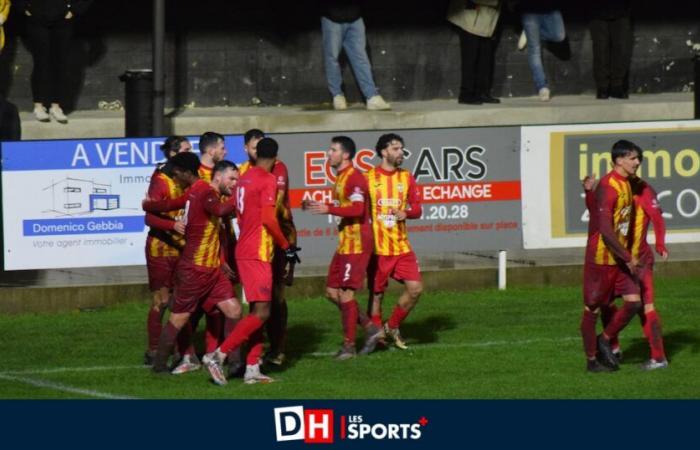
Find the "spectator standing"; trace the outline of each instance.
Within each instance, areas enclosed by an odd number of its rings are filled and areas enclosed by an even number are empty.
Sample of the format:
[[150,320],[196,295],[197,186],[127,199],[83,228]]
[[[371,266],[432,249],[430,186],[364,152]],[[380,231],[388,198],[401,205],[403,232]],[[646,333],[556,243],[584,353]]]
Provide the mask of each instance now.
[[542,62],[542,42],[562,43],[567,38],[563,19],[556,0],[522,0],[519,4],[519,10],[521,14],[521,22],[524,29],[518,44],[518,48],[522,49],[527,46],[528,62],[535,84],[535,88],[541,101],[549,101],[551,96],[549,85]]
[[[49,122],[52,116],[57,122],[65,124],[68,120],[60,104],[65,104],[65,96],[68,89],[68,59],[71,39],[75,17],[85,12],[93,0],[18,0],[15,5],[27,17],[26,36],[33,58],[34,64],[31,79],[34,107],[34,115],[40,122]],[[48,112],[45,105],[50,105]]]
[[590,9],[591,13],[590,30],[593,46],[593,70],[598,99],[606,99],[610,97],[621,99],[627,99],[629,86],[629,72],[631,61],[633,41],[633,36],[631,22],[631,0],[592,0]]
[[462,79],[458,103],[467,104],[500,103],[499,99],[491,96],[491,89],[493,74],[495,44],[494,35],[500,14],[501,6],[501,0],[451,0],[448,11],[447,20],[459,28],[460,39]]
[[[0,97],[0,141],[5,140],[19,140],[21,137],[21,126],[18,111],[15,105]],[[0,0],[0,53],[2,53],[5,40],[3,26],[9,16],[10,8],[11,4],[10,0]]]
[[373,78],[371,65],[366,50],[366,41],[365,26],[361,13],[361,7],[356,0],[322,0],[321,5],[322,16],[321,20],[324,63],[326,77],[329,90],[333,98],[333,107],[337,110],[347,110],[347,102],[342,89],[342,75],[339,60],[340,52],[344,49],[362,93],[366,100],[366,106],[368,110],[388,110],[392,108],[379,94]]

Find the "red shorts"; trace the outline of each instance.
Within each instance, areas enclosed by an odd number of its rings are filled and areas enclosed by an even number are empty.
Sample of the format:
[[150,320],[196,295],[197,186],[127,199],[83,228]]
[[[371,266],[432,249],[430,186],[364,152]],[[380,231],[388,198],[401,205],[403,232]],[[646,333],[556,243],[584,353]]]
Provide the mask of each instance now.
[[341,288],[357,290],[362,288],[371,254],[370,252],[358,254],[340,254],[336,252],[334,255],[330,264],[327,279],[327,287],[336,289]]
[[146,259],[148,278],[149,288],[151,292],[164,288],[173,289],[174,281],[175,270],[179,257],[175,256],[161,256],[159,257],[151,256],[147,249],[146,254]]
[[385,291],[390,277],[399,282],[410,281],[422,281],[419,265],[415,253],[412,251],[401,255],[391,256],[376,255],[376,263],[369,275],[373,277],[373,284],[372,289],[374,293],[381,293]]
[[199,304],[207,312],[211,311],[219,302],[235,298],[233,285],[220,268],[203,268],[189,264],[179,264],[176,271],[174,303],[172,313],[194,312]]
[[584,305],[591,307],[597,307],[609,303],[613,299],[615,295],[632,295],[641,293],[638,281],[630,274],[628,270],[617,265],[603,265],[587,263],[584,266],[584,276],[583,287]]
[[237,263],[239,276],[246,298],[248,302],[267,302],[271,301],[272,282],[272,264],[269,262],[265,262],[257,260],[238,260]]

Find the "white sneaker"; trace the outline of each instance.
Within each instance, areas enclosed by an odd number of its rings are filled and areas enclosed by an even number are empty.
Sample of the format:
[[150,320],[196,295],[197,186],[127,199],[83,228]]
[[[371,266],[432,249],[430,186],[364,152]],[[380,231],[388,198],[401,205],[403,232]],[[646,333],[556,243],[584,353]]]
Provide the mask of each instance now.
[[176,375],[182,374],[199,370],[201,366],[200,362],[196,356],[187,354],[182,359],[178,364],[171,372],[171,374]]
[[391,105],[384,100],[380,95],[375,95],[367,100],[366,106],[367,110],[376,110],[374,111],[383,110],[391,110]]
[[641,370],[645,371],[649,371],[668,368],[668,361],[665,359],[658,360],[650,359],[644,363],[640,366]]
[[262,383],[264,384],[274,382],[274,379],[268,376],[261,373],[259,364],[254,365],[247,365],[246,370],[244,376],[244,384],[251,384]]
[[337,95],[333,97],[333,106],[335,110],[346,110],[347,108],[347,102],[345,96],[341,94],[342,95]]
[[550,92],[549,88],[545,87],[544,87],[540,89],[538,94],[541,101],[546,102],[550,101]]
[[214,383],[221,386],[226,385],[227,381],[225,373],[222,366],[223,360],[225,359],[225,355],[222,356],[218,350],[218,349],[213,352],[205,354],[203,357],[202,361],[205,366],[209,372]]
[[41,122],[49,122],[50,120],[50,116],[46,109],[43,105],[36,105],[34,108],[33,112],[37,120]]
[[52,105],[49,110],[49,114],[59,123],[63,124],[67,124],[68,122],[67,116],[64,113],[60,106],[56,105]]
[[517,49],[521,51],[525,49],[527,45],[527,37],[524,31],[522,31],[517,44]]

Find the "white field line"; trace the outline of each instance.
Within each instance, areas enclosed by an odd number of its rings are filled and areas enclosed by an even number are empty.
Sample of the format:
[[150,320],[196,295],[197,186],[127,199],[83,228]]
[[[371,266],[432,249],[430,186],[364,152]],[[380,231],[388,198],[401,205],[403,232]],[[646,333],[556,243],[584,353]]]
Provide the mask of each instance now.
[[0,379],[28,384],[36,387],[43,388],[70,393],[75,394],[79,394],[91,397],[106,399],[136,399],[134,397],[115,395],[94,390],[77,388],[58,383],[41,380],[20,376],[0,374]]

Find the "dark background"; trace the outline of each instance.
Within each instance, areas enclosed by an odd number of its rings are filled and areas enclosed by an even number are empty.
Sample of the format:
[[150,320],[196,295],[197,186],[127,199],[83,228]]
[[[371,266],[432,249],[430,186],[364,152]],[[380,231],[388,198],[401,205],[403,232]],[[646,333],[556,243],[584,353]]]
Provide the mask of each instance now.
[[[323,71],[320,25],[316,0],[278,2],[269,0],[250,2],[211,0],[167,0],[166,105],[171,106],[216,106],[249,105],[255,96],[267,104],[316,104],[330,101]],[[376,81],[383,96],[390,101],[402,101],[455,98],[459,88],[460,67],[458,35],[444,18],[448,1],[385,0],[366,3],[364,16],[367,26],[368,44]],[[148,0],[97,0],[76,25],[76,37],[70,59],[72,75],[71,104],[67,109],[97,109],[99,101],[123,100],[123,86],[117,78],[127,68],[149,68],[151,64],[152,1]],[[665,2],[639,1],[635,4],[635,40],[630,86],[631,93],[675,92],[693,90],[692,51],[685,41],[700,41],[700,5],[695,2]],[[553,95],[593,93],[591,40],[587,27],[586,2],[563,2],[562,10],[570,39],[573,57],[568,61],[561,61],[545,51],[544,59]],[[494,94],[505,97],[535,95],[534,88],[525,53],[516,50],[519,27],[517,17],[504,11],[501,22],[494,79]],[[19,11],[14,11],[6,27],[8,38],[6,49],[0,57],[0,93],[26,110],[31,108],[30,77],[32,62],[22,39],[23,20]],[[349,67],[344,71],[347,95],[350,101],[362,100]]]

